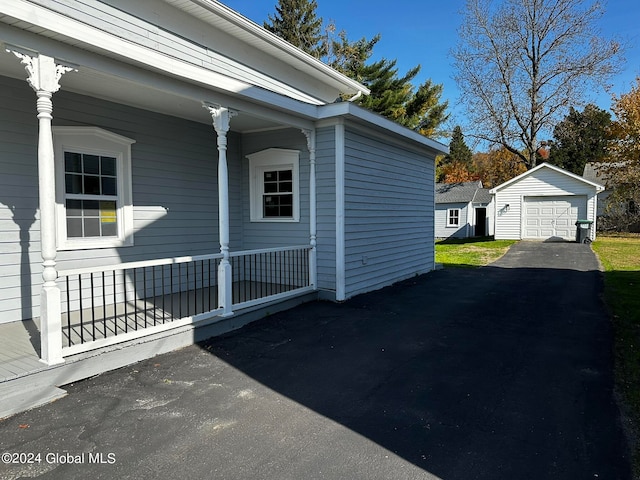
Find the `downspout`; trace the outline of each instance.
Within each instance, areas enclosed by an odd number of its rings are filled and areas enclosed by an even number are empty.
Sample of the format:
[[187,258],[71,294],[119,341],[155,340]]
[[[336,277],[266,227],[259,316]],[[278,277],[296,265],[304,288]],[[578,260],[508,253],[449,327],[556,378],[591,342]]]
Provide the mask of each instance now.
[[363,92],[360,89],[356,94],[347,100],[348,102],[352,102],[356,100],[361,97]]

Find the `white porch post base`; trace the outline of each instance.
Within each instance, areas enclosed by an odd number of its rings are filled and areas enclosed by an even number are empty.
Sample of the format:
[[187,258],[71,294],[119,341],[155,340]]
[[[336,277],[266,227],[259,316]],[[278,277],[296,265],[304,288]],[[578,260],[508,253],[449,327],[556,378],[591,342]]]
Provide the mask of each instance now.
[[48,365],[56,365],[64,362],[62,354],[62,336],[61,313],[60,305],[61,299],[60,289],[55,284],[51,286],[44,285],[41,290],[41,316],[40,320],[41,338],[41,356],[40,361]]
[[231,316],[235,313],[232,311],[233,297],[232,268],[228,260],[223,259],[219,265],[218,270],[218,291],[219,307],[223,309],[222,317],[226,317]]

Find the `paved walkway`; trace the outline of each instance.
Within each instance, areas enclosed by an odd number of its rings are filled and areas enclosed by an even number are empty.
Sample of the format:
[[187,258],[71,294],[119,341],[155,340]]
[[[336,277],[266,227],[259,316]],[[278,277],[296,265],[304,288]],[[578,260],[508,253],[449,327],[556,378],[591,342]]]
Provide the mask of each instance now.
[[39,463],[0,465],[0,478],[36,477],[57,479],[98,478],[325,479],[555,479],[630,479],[629,463],[612,390],[611,330],[600,300],[601,279],[593,253],[587,245],[520,243],[494,265],[479,269],[444,269],[341,304],[313,303],[268,318],[237,332],[67,387],[69,396],[54,403],[0,422],[0,451],[39,454]]

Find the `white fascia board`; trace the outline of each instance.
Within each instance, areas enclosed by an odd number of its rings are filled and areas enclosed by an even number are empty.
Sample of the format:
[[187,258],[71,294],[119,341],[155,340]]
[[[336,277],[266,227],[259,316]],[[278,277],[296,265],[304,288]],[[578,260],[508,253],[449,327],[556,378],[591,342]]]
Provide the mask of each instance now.
[[[289,63],[295,67],[315,76],[321,75],[330,80],[333,84],[337,83],[344,89],[344,93],[354,93],[361,92],[366,95],[370,94],[370,90],[365,86],[341,73],[262,27],[225,5],[215,0],[187,0],[190,4],[199,6],[203,9],[214,13],[247,32],[260,41],[263,45],[252,45],[268,53],[273,54],[275,50],[286,54]],[[180,4],[187,2],[180,1],[164,0],[180,9]]]
[[386,118],[356,105],[350,102],[339,102],[332,104],[318,106],[318,120],[326,120],[335,117],[344,117],[353,119],[367,124],[371,126],[399,136],[433,150],[437,154],[448,154],[449,150],[448,146],[431,139]]
[[535,172],[544,168],[550,169],[587,184],[594,187],[598,193],[599,192],[604,190],[604,186],[586,179],[580,176],[554,165],[545,162],[499,185],[491,189],[488,193],[494,194],[506,187],[534,173]]
[[[105,52],[108,56],[126,59],[127,63],[133,63],[154,71],[159,71],[192,83],[197,83],[263,102],[281,106],[282,99],[287,98],[285,95],[270,91],[195,65],[137,44],[122,39],[108,32],[100,30],[69,17],[23,0],[5,0],[0,6],[0,12],[15,18],[89,46],[94,50]],[[322,101],[301,93],[296,100],[314,105],[322,105]]]
[[[255,88],[260,93],[264,93],[264,97],[249,99],[227,97],[223,92],[212,91],[203,85],[185,82],[172,76],[160,76],[153,72],[124,62],[47,38],[0,22],[0,43],[4,42],[44,53],[57,59],[65,61],[100,72],[107,72],[114,76],[161,92],[167,92],[199,102],[205,101],[222,104],[238,111],[249,113],[289,125],[310,130],[317,115],[317,106],[312,105]],[[63,87],[69,84],[69,77],[63,80]],[[81,91],[85,95],[91,95],[91,91]],[[205,115],[208,124],[211,116]],[[272,100],[278,98],[277,103]],[[274,110],[274,106],[280,107]]]

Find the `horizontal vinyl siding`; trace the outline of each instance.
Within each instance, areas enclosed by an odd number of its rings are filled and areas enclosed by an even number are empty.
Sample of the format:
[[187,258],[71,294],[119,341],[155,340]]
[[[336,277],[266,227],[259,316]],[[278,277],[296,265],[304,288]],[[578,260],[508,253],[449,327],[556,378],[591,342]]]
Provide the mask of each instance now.
[[[268,61],[241,44],[233,49],[231,54],[242,57],[234,58],[219,52],[241,42],[169,5],[163,5],[159,2],[129,1],[121,1],[103,2],[95,0],[84,0],[80,2],[73,2],[54,0],[33,0],[46,8],[78,21],[131,43],[210,71],[271,91],[302,100],[308,99],[307,95],[290,83],[281,81],[273,64],[277,64],[295,80],[294,69],[271,57]],[[306,79],[322,89],[320,82],[305,75]],[[169,23],[179,32],[173,33],[163,25]],[[140,17],[129,14],[125,10],[137,11]],[[105,3],[114,3],[117,7],[113,8]],[[194,37],[198,39],[197,43],[188,39]],[[143,17],[151,17],[151,21],[146,21]],[[251,67],[254,65],[260,66],[260,70]],[[158,22],[162,17],[162,25]]]
[[[292,129],[284,129],[257,133],[247,134],[242,135],[242,188],[243,200],[242,213],[243,249],[252,249],[309,244],[309,153],[305,137],[300,130]],[[269,148],[277,148],[295,150],[300,151],[299,162],[299,178],[300,218],[299,222],[254,222],[250,221],[249,161],[246,156]]]
[[[594,209],[595,188],[569,176],[547,168],[543,168],[528,176],[497,191],[495,197],[495,212],[496,216],[495,233],[495,239],[520,239],[522,234],[521,228],[523,216],[523,197],[559,196],[570,195],[581,195],[586,196],[588,201],[587,212],[592,216]],[[510,205],[508,211],[504,208],[506,204]]]
[[38,209],[38,177],[36,157],[37,153],[37,123],[35,108],[36,96],[25,82],[0,77],[0,292],[0,323],[17,320],[25,315],[30,317],[39,304],[39,298],[33,298],[35,294],[39,295],[39,288],[36,292],[32,285],[41,284],[40,227]]
[[[137,140],[132,146],[132,176],[134,215],[134,247],[96,249],[57,252],[57,266],[59,270],[186,255],[218,253],[217,165],[216,135],[212,127],[92,98],[61,91],[53,95],[54,125],[80,125],[95,126]],[[0,77],[0,200],[0,323],[39,316],[39,293],[41,282],[40,231],[38,205],[37,146],[37,122],[35,111],[35,95],[26,82]],[[239,181],[238,138],[231,134],[228,152],[231,182]],[[237,200],[231,210],[236,216],[231,222],[232,234],[232,249],[237,248],[241,234],[240,211]],[[231,195],[238,196],[239,186],[232,184],[230,188]],[[15,220],[10,210],[15,204]],[[20,245],[21,231],[24,239]]]
[[334,127],[327,127],[316,130],[316,177],[317,207],[317,258],[318,288],[334,292],[336,288],[336,219],[335,174],[335,132]]
[[[450,204],[436,204],[435,213],[435,238],[448,238],[452,237],[457,238],[464,238],[468,236],[468,228],[467,219],[469,204],[465,203]],[[447,226],[448,218],[448,210],[456,208],[460,209],[460,225],[456,227],[451,227]]]
[[434,212],[433,208],[434,170],[434,160],[422,154],[387,143],[375,136],[346,128],[345,197],[346,289],[347,297],[382,287],[397,281],[432,269],[434,258]]

